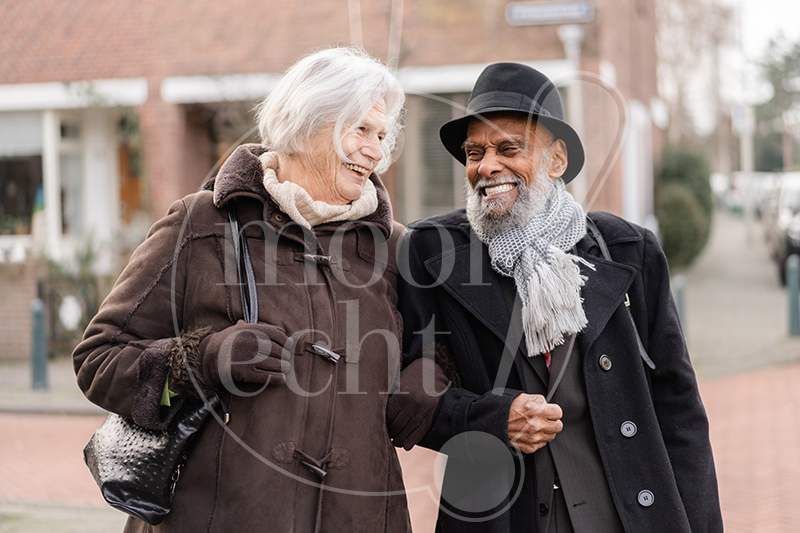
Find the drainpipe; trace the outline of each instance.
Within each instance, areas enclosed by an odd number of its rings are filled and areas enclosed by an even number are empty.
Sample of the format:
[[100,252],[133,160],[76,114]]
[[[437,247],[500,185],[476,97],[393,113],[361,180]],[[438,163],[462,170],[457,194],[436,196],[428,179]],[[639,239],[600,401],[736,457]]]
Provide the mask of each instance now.
[[[583,138],[583,96],[582,85],[579,75],[581,71],[581,46],[584,39],[584,31],[581,26],[574,24],[559,26],[558,31],[558,36],[564,48],[566,59],[571,65],[574,72],[574,76],[567,86],[567,121],[578,133],[579,137]],[[571,192],[578,202],[584,204],[589,189],[586,183],[585,166],[570,184]]]

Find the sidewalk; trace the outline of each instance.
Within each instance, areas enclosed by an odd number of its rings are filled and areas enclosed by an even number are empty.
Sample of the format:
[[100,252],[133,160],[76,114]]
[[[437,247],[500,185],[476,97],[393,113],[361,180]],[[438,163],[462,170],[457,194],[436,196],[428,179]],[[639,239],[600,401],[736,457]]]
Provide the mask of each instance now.
[[21,413],[69,414],[80,415],[104,415],[105,411],[87,400],[77,386],[75,375],[69,358],[48,362],[48,380],[49,388],[44,391],[31,389],[32,373],[29,363],[0,363],[0,412]]
[[800,338],[788,338],[788,296],[778,281],[777,270],[769,255],[758,223],[754,221],[748,238],[746,226],[742,219],[719,211],[715,217],[711,240],[703,254],[686,274],[685,332],[691,356],[700,380],[700,391],[709,417],[725,530],[730,533],[786,533],[797,531],[800,525],[800,421]]
[[[724,212],[715,217],[712,240],[700,260],[686,274],[685,333],[700,380],[700,389],[709,417],[726,531],[730,533],[749,532],[779,533],[797,531],[800,517],[800,415],[800,339],[788,339],[786,319],[787,301],[760,237],[760,228],[754,224],[752,241],[747,242],[744,222]],[[0,533],[120,532],[125,516],[106,507],[83,462],[81,450],[95,428],[103,421],[103,412],[85,400],[77,388],[69,360],[50,363],[50,391],[31,392],[28,364],[0,364],[0,487]],[[407,453],[399,450],[415,533],[432,533],[436,515],[436,475],[441,466],[434,452],[417,448]]]
[[714,219],[711,239],[700,258],[686,273],[684,332],[695,369],[701,378],[729,374],[776,363],[800,360],[800,338],[789,339],[788,334],[788,301],[786,291],[778,282],[777,268],[771,260],[758,223],[754,222],[751,229],[751,239],[747,238],[746,225],[742,219],[726,212],[717,212]]

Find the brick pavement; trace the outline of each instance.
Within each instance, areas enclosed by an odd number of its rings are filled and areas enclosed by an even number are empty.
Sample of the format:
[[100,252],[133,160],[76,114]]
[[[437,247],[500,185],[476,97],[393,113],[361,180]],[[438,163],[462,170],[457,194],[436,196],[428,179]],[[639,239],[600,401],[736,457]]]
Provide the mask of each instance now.
[[[746,242],[742,221],[724,214],[717,215],[712,243],[697,264],[687,272],[686,332],[692,356],[700,377],[700,388],[709,416],[726,530],[730,533],[787,533],[800,530],[800,402],[800,341],[785,337],[786,292],[780,288],[755,228],[753,242]],[[68,363],[51,365],[54,392],[36,394],[25,391],[26,368],[0,366],[0,411],[21,411],[24,403],[27,414],[0,412],[0,529],[0,533],[49,533],[119,531],[124,517],[116,511],[105,509],[82,461],[81,449],[103,417],[93,416],[29,414],[33,411],[87,412],[85,401],[76,391]],[[415,533],[433,532],[436,510],[436,473],[441,471],[435,452],[419,449],[400,453]]]
[[[733,533],[788,533],[797,530],[796,524],[800,524],[800,507],[796,503],[800,497],[800,399],[797,392],[800,381],[800,364],[794,363],[737,374],[701,379],[701,391],[709,416],[726,531]],[[118,525],[118,529],[96,529],[100,531],[118,531],[124,519],[114,511],[101,512],[104,504],[82,461],[81,449],[103,417],[91,416],[0,413],[0,484],[0,516],[12,517],[0,521],[0,533],[40,531],[31,527],[42,522],[67,526],[83,520],[87,528],[98,523]],[[416,448],[410,452],[400,452],[415,533],[432,532],[435,521],[437,495],[436,472],[440,472],[435,452]],[[9,529],[16,521],[29,524],[25,529]],[[79,514],[68,515],[60,506],[83,511]],[[46,531],[62,533],[73,529],[40,529]]]
[[107,507],[82,460],[82,450],[92,433],[102,422],[104,416],[55,415],[20,413],[0,413],[0,517],[0,533],[106,533],[110,531],[121,531],[125,518],[124,514]]
[[82,505],[103,505],[103,500],[82,460],[82,450],[94,431],[102,422],[105,417],[87,416],[64,416],[58,415],[1,413],[0,418],[0,432],[4,437],[0,441],[0,457],[12,459],[0,462],[0,501],[47,502]]
[[800,531],[800,409],[800,364],[792,363],[724,377],[701,380],[701,393],[709,415],[712,445],[714,450],[724,522],[728,533],[787,533]]
[[416,447],[409,451],[399,449],[398,454],[402,467],[413,531],[417,533],[433,532],[435,526],[444,464],[443,459],[445,457],[431,450]]

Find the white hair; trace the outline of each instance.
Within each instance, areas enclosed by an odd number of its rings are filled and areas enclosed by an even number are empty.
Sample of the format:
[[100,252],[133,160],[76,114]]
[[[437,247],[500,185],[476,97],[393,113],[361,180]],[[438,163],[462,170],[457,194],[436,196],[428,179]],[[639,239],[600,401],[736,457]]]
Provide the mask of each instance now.
[[381,143],[383,157],[374,171],[381,173],[387,169],[401,128],[401,117],[405,100],[405,95],[398,81],[386,66],[358,46],[325,49],[308,55],[290,67],[278,85],[257,107],[256,119],[262,143],[268,148],[286,156],[307,152],[309,139],[324,127],[333,124],[333,144],[337,154],[345,161],[349,161],[342,148],[341,142],[344,135],[364,119],[376,102],[383,97],[386,107],[386,135]]

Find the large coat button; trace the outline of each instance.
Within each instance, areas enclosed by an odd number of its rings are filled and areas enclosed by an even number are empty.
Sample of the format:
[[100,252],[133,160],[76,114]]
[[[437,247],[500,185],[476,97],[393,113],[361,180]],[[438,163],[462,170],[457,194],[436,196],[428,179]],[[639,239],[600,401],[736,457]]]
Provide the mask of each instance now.
[[643,490],[639,492],[637,499],[640,505],[644,507],[650,507],[654,502],[654,496],[652,492],[648,490]]
[[637,427],[635,423],[631,421],[626,421],[621,424],[620,430],[622,435],[629,438],[634,436],[637,432]]
[[599,359],[599,364],[601,368],[605,371],[609,371],[611,369],[612,365],[612,364],[611,360],[609,356],[605,354],[603,354]]
[[549,507],[545,504],[544,503],[540,503],[539,508],[539,513],[542,517],[543,516],[547,515],[549,511]]

